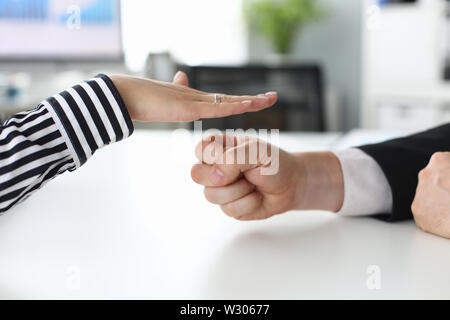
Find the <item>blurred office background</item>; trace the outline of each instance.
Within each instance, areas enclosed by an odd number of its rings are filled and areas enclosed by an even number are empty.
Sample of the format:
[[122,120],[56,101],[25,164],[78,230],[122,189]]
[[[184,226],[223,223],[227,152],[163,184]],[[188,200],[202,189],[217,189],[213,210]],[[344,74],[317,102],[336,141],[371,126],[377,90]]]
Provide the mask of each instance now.
[[[202,90],[235,94],[258,93],[276,89],[281,94],[278,106],[265,112],[206,122],[206,126],[220,128],[279,128],[286,131],[346,131],[356,128],[413,131],[450,121],[450,9],[445,0],[237,0],[146,0],[0,0],[0,112],[3,118],[36,105],[48,96],[98,73],[122,72],[170,82],[177,69],[185,70],[191,76],[191,85]],[[138,127],[153,129],[177,127],[172,124],[137,124]],[[293,37],[277,36],[284,31]]]

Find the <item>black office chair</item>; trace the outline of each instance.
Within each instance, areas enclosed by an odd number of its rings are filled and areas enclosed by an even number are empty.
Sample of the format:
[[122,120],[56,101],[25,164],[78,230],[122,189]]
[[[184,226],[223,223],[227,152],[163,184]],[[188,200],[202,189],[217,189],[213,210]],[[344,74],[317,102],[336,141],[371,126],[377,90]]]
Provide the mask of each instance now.
[[280,98],[274,107],[258,112],[218,119],[209,119],[203,120],[203,129],[215,128],[220,130],[231,129],[279,129],[285,131],[325,131],[323,105],[322,75],[320,67],[312,65],[273,67],[250,65],[241,67],[185,66],[178,67],[189,75],[191,87],[204,91],[211,92],[237,95],[256,94],[264,93],[268,91],[277,91]]

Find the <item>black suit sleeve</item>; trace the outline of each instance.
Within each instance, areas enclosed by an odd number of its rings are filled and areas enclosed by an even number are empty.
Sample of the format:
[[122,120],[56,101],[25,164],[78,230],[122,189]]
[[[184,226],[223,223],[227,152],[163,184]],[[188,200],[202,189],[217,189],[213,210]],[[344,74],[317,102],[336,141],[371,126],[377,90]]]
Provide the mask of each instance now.
[[363,151],[375,159],[384,172],[392,190],[393,198],[393,207],[391,213],[380,216],[383,219],[390,221],[395,221],[408,219],[412,218],[411,205],[414,198],[418,182],[418,173],[427,166],[432,155],[437,152],[450,151],[450,123],[430,130],[409,136],[377,144],[368,145],[359,147]]

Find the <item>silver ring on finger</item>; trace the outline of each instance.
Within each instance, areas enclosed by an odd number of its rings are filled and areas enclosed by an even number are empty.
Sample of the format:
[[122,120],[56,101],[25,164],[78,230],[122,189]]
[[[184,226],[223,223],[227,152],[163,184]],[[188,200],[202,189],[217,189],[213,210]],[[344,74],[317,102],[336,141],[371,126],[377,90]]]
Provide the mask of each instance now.
[[219,104],[223,102],[223,95],[218,94],[214,94],[214,104]]

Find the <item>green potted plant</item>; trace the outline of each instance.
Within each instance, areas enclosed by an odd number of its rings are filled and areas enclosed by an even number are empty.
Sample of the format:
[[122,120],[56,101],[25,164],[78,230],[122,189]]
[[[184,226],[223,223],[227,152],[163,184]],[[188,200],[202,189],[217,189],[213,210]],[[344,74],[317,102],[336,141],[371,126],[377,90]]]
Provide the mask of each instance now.
[[276,54],[283,60],[291,53],[293,44],[296,37],[303,27],[311,22],[322,18],[325,14],[325,10],[318,0],[246,0],[244,4],[244,15],[248,24],[251,29],[256,31],[270,42]]

